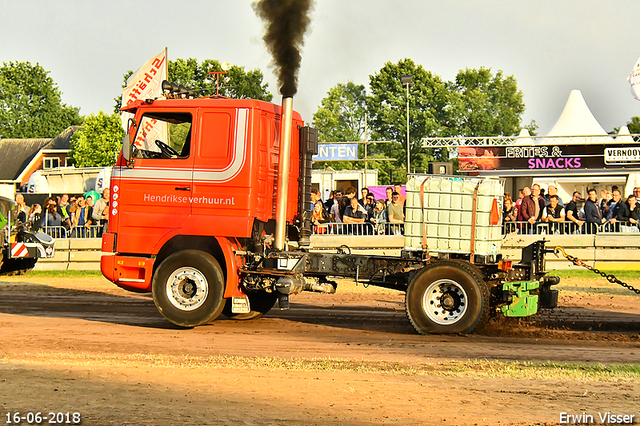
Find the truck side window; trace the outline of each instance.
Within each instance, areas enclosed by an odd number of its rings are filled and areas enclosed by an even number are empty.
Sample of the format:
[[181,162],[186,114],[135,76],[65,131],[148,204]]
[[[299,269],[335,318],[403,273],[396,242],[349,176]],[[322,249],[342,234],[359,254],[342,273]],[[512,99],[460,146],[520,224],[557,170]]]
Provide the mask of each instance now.
[[224,167],[231,163],[234,153],[231,144],[233,142],[232,131],[233,117],[231,113],[226,111],[217,111],[215,112],[203,112],[200,124],[200,134],[203,135],[198,151],[199,158],[206,158],[208,163],[212,167]]
[[134,147],[133,158],[152,158],[161,159],[184,158],[189,157],[190,149],[192,118],[191,114],[185,113],[173,113],[160,112],[145,114],[140,121],[134,142]]

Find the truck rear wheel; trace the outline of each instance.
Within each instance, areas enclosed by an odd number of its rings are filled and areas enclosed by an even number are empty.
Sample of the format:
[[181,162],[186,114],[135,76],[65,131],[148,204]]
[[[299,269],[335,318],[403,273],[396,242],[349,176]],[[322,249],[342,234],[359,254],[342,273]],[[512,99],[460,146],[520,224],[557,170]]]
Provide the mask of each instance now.
[[250,320],[259,318],[270,310],[278,299],[277,293],[273,292],[270,293],[262,291],[260,292],[250,292],[247,294],[249,301],[251,311],[248,313],[234,313],[231,311],[232,305],[232,298],[227,299],[222,313],[229,318],[235,320]]
[[412,325],[419,334],[436,334],[469,333],[473,331],[480,322],[488,316],[489,310],[489,290],[480,271],[474,265],[463,261],[451,260],[447,261],[437,261],[428,265],[413,278],[408,287],[405,302],[407,315]]
[[162,262],[156,271],[152,283],[153,299],[158,310],[166,319],[175,324],[184,327],[193,327],[211,322],[219,316],[224,306],[224,275],[218,261],[208,253],[197,250],[184,250],[171,255]]

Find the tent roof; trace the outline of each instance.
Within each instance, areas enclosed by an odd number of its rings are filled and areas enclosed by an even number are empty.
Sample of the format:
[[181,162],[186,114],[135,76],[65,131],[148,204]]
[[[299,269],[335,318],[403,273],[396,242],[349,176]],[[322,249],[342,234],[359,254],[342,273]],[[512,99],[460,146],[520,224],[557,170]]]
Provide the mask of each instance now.
[[547,136],[581,136],[606,135],[607,133],[592,114],[584,99],[580,90],[575,89],[570,92],[569,97],[563,110],[559,118]]

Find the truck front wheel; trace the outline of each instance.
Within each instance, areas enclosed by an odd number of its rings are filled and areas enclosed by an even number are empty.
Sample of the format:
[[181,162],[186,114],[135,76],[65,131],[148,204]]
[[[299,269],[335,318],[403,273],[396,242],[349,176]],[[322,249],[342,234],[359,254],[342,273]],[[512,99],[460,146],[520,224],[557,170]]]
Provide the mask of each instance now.
[[480,271],[474,265],[463,261],[450,260],[448,261],[437,261],[428,265],[413,278],[408,287],[405,302],[407,315],[412,325],[419,334],[432,334],[471,333],[481,321],[489,315],[489,291]]
[[224,306],[224,275],[218,261],[208,253],[197,250],[184,250],[171,255],[162,262],[156,271],[152,283],[153,299],[158,310],[166,319],[175,324],[184,327],[193,327],[211,322],[219,316]]

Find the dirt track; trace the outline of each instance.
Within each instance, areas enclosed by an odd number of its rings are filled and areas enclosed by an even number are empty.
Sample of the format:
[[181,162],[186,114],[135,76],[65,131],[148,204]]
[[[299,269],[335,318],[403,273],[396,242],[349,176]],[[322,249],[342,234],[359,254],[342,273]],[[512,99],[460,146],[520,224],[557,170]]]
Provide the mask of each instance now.
[[[343,285],[335,295],[304,294],[293,297],[291,311],[274,310],[261,320],[246,322],[223,320],[191,330],[176,329],[159,315],[150,296],[124,292],[100,278],[74,279],[29,278],[25,277],[0,278],[0,389],[2,416],[15,411],[79,411],[85,424],[246,424],[251,425],[350,424],[557,424],[560,412],[597,414],[606,411],[639,415],[640,385],[637,375],[607,379],[586,379],[576,376],[542,377],[538,374],[514,378],[500,368],[488,375],[475,360],[621,364],[640,361],[640,298],[607,291],[588,293],[570,289],[562,299],[562,308],[530,320],[497,321],[469,336],[418,336],[406,320],[402,294]],[[461,373],[456,370],[471,359],[471,366]]]

